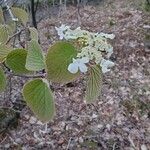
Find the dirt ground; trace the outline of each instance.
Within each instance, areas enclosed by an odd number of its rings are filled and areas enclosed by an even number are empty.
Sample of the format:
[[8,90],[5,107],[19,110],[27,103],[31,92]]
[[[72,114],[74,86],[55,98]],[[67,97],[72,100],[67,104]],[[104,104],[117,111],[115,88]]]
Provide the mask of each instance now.
[[[96,103],[86,105],[83,100],[85,89],[85,80],[84,76],[75,82],[64,85],[53,84],[52,86],[54,91],[57,111],[54,120],[47,124],[47,130],[45,130],[46,125],[41,123],[33,114],[28,107],[21,107],[21,116],[17,129],[11,130],[0,138],[0,149],[37,150],[37,149],[52,150],[150,150],[150,50],[146,46],[147,39],[146,38],[150,32],[150,13],[143,10],[142,0],[135,0],[134,2],[131,0],[110,0],[96,6],[92,5],[80,6],[79,15],[77,8],[70,6],[69,7],[60,9],[58,13],[50,12],[44,14],[52,16],[47,19],[42,20],[38,25],[40,40],[45,53],[52,43],[58,39],[56,32],[54,27],[63,24],[70,25],[73,29],[79,26],[83,29],[86,29],[90,31],[112,33],[116,36],[112,43],[114,47],[114,53],[110,59],[115,62],[115,66],[111,71],[104,75],[103,82],[102,93]],[[25,79],[17,77],[11,77],[12,84],[11,95],[9,89],[5,93],[1,94],[0,101],[0,106],[10,106],[15,105],[19,107],[22,100],[21,91]]]

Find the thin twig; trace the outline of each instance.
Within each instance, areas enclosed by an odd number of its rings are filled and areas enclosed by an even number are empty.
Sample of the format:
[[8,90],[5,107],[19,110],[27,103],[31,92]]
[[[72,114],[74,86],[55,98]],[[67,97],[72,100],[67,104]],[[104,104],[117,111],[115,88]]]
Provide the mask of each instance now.
[[[13,49],[15,47],[16,41],[16,36],[18,35],[14,36],[13,45]],[[15,22],[15,33],[17,33],[17,28],[18,30],[17,23],[17,22]]]
[[39,2],[39,0],[37,0],[34,12],[36,13],[38,8]]
[[68,144],[66,150],[70,150],[69,149],[71,143],[72,137],[71,137],[68,142]]
[[78,26],[81,26],[81,22],[80,9],[80,2],[81,1],[77,0],[77,14]]
[[9,79],[9,100],[11,100],[12,90],[12,78],[9,74],[8,78],[9,77],[8,81]]
[[14,76],[26,78],[44,78],[46,76],[44,74],[40,74],[32,75],[23,75],[17,74],[10,72],[7,74]]
[[2,141],[0,141],[0,145],[1,144],[6,140],[8,136],[6,134],[5,138],[2,139]]
[[47,75],[45,73],[41,74],[31,75],[26,75],[16,74],[12,72],[10,72],[10,69],[11,68],[7,67],[5,63],[1,63],[0,66],[4,66],[8,71],[8,75],[11,76],[15,76],[27,78],[43,78]]
[[11,36],[9,38],[6,43],[6,46],[10,41],[11,39],[15,37],[23,31],[26,29],[22,29],[20,30]]
[[113,150],[115,150],[116,145],[116,141],[113,145]]

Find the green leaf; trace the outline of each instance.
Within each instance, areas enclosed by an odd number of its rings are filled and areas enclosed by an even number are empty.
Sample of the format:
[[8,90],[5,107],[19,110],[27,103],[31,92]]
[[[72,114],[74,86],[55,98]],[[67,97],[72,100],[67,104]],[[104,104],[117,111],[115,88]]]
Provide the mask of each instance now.
[[79,75],[79,73],[75,74],[71,74],[67,69],[70,63],[72,63],[72,58],[75,58],[77,54],[77,52],[75,48],[70,43],[66,42],[57,42],[51,47],[50,48],[46,57],[46,62],[48,77],[49,80],[54,82],[61,83],[67,83],[72,81],[78,77]]
[[4,60],[11,51],[13,49],[7,46],[2,44],[0,44],[0,45],[0,62],[3,62]]
[[1,8],[0,9],[0,24],[3,24],[4,22],[3,12]]
[[31,40],[39,41],[38,40],[38,32],[36,28],[32,27],[29,28]]
[[37,79],[30,81],[24,85],[23,91],[23,95],[25,100],[27,103],[27,104],[31,109],[34,113],[41,121],[46,122],[50,121],[53,117],[55,113],[55,107],[53,97],[53,95],[51,91],[48,86],[48,83],[41,79]]
[[27,51],[24,49],[16,49],[12,51],[7,55],[6,62],[6,64],[10,69],[16,73],[20,74],[29,73],[29,72],[25,67],[26,59],[27,55]]
[[29,18],[28,13],[23,9],[16,7],[12,7],[12,11],[15,17],[17,17],[25,26]]
[[6,29],[9,36],[13,35],[16,29],[16,23],[13,21],[9,22],[6,26]]
[[8,34],[5,26],[4,25],[0,25],[0,44],[2,44],[6,43],[8,38]]
[[0,66],[0,92],[4,91],[6,86],[6,78],[2,68]]
[[100,68],[101,67],[96,65],[94,66],[90,69],[90,70],[88,78],[86,90],[86,94],[85,98],[88,104],[89,103],[90,103],[94,101],[98,98],[98,95],[99,97],[101,93],[102,81],[102,73]]
[[29,43],[28,48],[27,58],[26,61],[26,65],[25,65],[27,69],[33,71],[37,71],[41,70],[45,68],[45,59],[40,46],[37,41],[33,40],[32,39]]

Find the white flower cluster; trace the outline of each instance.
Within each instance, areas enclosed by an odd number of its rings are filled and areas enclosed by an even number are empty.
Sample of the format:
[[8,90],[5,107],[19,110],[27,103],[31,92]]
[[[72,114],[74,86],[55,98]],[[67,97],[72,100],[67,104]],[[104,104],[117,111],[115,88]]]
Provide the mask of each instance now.
[[[55,27],[59,36],[62,41],[62,39],[69,40],[76,40],[83,45],[81,49],[77,55],[77,59],[73,58],[73,62],[68,66],[68,71],[70,71],[72,73],[77,73],[79,69],[82,73],[83,73],[87,72],[88,68],[86,64],[90,62],[91,61],[95,61],[95,63],[100,65],[102,69],[102,72],[105,73],[111,70],[108,68],[114,66],[114,63],[109,60],[108,60],[111,55],[113,52],[113,48],[107,41],[107,39],[114,39],[114,34],[96,33],[90,32],[85,30],[81,30],[81,29],[79,26],[77,29],[73,30],[71,30],[69,26],[61,25],[59,28]],[[104,59],[103,52],[107,53],[106,54],[106,57],[107,59]]]

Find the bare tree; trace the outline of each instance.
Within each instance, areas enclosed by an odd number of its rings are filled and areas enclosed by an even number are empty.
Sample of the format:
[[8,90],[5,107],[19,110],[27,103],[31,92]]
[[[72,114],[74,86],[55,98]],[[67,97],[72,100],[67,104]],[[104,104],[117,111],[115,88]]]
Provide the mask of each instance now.
[[[31,16],[32,16],[32,24],[34,27],[37,28],[37,21],[36,21],[36,10],[37,10],[37,7],[35,8],[35,1],[34,0],[31,0]],[[37,3],[39,3],[37,2]],[[36,5],[36,6],[38,6]]]
[[150,5],[150,1],[148,0],[146,0],[147,4]]

